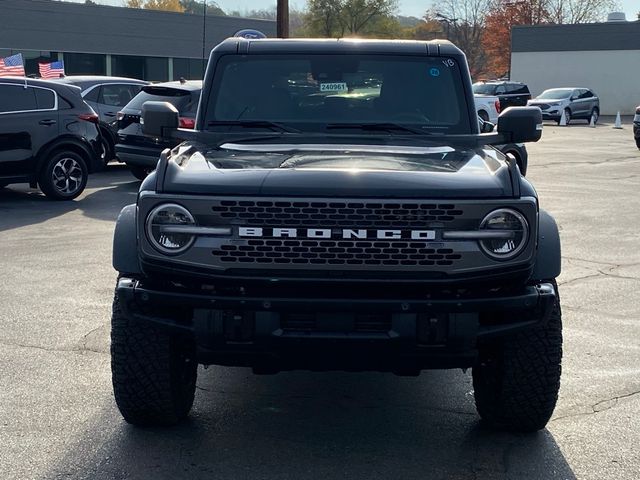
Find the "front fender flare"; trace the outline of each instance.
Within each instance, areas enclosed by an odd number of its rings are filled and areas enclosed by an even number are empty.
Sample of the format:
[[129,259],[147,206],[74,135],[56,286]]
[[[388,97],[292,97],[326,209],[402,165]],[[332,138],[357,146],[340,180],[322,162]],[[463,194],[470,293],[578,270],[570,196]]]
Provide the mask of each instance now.
[[540,210],[539,215],[538,246],[535,265],[532,274],[531,279],[535,281],[547,280],[557,278],[561,272],[561,246],[558,226],[554,218],[544,210]]
[[115,270],[123,274],[137,274],[141,273],[138,259],[137,238],[137,229],[136,225],[137,215],[137,207],[135,203],[124,207],[118,216],[116,223],[114,234],[113,245],[112,264]]

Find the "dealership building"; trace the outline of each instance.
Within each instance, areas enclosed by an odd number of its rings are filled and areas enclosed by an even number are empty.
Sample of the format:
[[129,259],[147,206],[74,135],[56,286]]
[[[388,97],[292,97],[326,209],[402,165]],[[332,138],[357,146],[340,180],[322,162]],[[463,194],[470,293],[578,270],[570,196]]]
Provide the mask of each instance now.
[[91,74],[121,76],[157,81],[175,80],[181,77],[188,79],[201,79],[203,75],[203,50],[207,55],[213,46],[242,29],[256,29],[275,37],[276,25],[274,21],[218,16],[207,16],[205,25],[204,16],[171,12],[45,0],[1,0],[0,5],[0,57],[22,53],[27,75],[38,74],[38,63],[63,60],[66,75]]
[[640,104],[640,21],[627,22],[623,20],[589,24],[520,26],[513,26],[512,33],[511,79],[527,83],[534,96],[546,89],[556,87],[584,87],[592,89],[600,98],[601,114],[614,116],[618,111],[622,114],[633,114],[636,106]]

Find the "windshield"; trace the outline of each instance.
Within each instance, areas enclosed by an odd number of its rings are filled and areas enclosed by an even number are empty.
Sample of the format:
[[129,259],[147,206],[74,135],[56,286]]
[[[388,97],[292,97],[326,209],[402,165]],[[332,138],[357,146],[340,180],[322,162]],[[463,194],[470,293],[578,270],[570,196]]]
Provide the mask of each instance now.
[[558,99],[567,98],[571,96],[573,89],[550,89],[545,91],[536,98],[541,99]]
[[[245,129],[253,121],[272,122],[308,132],[326,132],[327,128],[346,127],[376,123],[409,125],[427,133],[470,133],[469,119],[461,77],[457,63],[453,59],[418,56],[357,55],[231,55],[222,57],[217,64],[214,82],[206,113],[205,125],[211,130],[235,128],[228,123],[241,121]],[[368,133],[389,133],[384,129],[370,129]]]
[[474,84],[473,87],[473,91],[475,94],[488,95],[493,95],[495,90],[495,85],[485,84],[480,83],[478,84]]

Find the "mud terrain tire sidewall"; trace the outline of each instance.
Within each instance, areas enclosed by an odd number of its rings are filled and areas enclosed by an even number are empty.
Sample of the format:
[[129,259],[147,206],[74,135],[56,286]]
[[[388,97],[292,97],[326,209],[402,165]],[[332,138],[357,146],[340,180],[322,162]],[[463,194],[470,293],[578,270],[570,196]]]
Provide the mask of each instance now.
[[[491,427],[517,431],[530,432],[539,430],[545,427],[552,414],[556,404],[560,385],[562,350],[562,329],[560,304],[558,295],[553,310],[546,325],[525,331],[498,341],[481,345],[478,363],[473,369],[473,382],[476,407],[483,421]],[[553,282],[557,293],[557,285]]]
[[124,315],[116,292],[113,304],[111,339],[111,355],[112,377],[115,399],[120,412],[128,423],[141,426],[163,426],[175,424],[187,416],[193,404],[197,373],[197,363],[194,358],[194,341],[178,335],[171,335],[153,326],[128,318]]

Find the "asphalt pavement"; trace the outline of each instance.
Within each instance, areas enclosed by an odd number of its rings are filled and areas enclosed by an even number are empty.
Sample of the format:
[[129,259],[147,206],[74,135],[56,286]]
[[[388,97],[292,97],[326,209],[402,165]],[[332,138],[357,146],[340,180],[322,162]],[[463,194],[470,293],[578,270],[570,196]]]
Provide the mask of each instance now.
[[640,207],[640,152],[635,146],[629,125],[620,131],[603,124],[594,129],[577,122],[567,128],[546,124],[542,142],[529,145],[529,176],[538,190],[542,205],[558,219],[563,243],[563,273],[559,280],[564,322],[565,349],[561,394],[555,414],[545,431],[529,435],[503,433],[482,429],[474,409],[470,371],[429,371],[414,379],[379,373],[283,373],[273,376],[254,376],[247,368],[200,368],[195,405],[188,422],[166,429],[138,429],[125,423],[116,409],[111,388],[109,346],[110,311],[116,272],[110,267],[113,223],[121,207],[135,201],[138,182],[119,164],[91,177],[86,191],[76,202],[49,202],[40,193],[23,185],[0,189],[0,476],[3,480],[48,479],[401,479],[640,479]]

